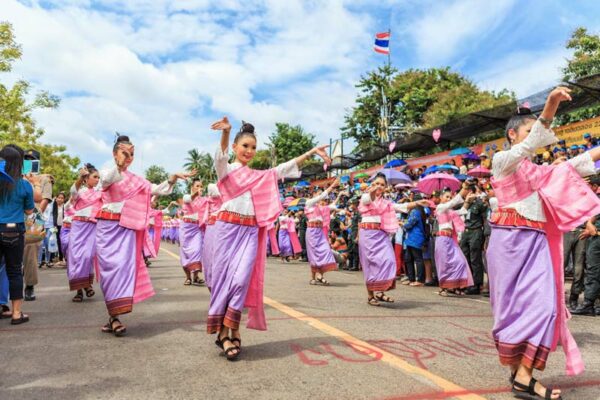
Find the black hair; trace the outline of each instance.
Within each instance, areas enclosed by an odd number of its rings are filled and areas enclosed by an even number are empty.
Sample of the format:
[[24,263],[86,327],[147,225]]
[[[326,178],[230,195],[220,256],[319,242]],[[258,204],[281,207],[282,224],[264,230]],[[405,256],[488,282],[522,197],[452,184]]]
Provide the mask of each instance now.
[[96,167],[90,163],[87,163],[84,165],[87,170],[89,173],[90,174],[95,173],[93,172],[98,172],[98,171]]
[[117,134],[117,137],[113,147],[113,152],[115,152],[120,144],[125,144],[129,145],[133,144],[130,141],[129,137],[125,135],[121,135]]
[[[18,145],[8,144],[0,152],[0,158],[5,161],[4,172],[13,179],[15,183],[22,177],[23,163],[24,152]],[[0,181],[0,201],[5,201],[14,188],[14,183],[4,181]]]
[[373,181],[374,181],[379,178],[382,178],[387,186],[387,177],[382,173],[377,173],[374,178]]
[[254,127],[252,124],[242,121],[242,125],[239,130],[234,139],[234,143],[236,143],[244,137],[246,136],[250,136],[257,140]]
[[507,141],[511,144],[511,140],[509,136],[509,132],[512,128],[515,132],[522,126],[531,120],[536,120],[537,116],[528,108],[524,107],[518,107],[516,114],[511,117],[506,126],[505,131],[505,136]]

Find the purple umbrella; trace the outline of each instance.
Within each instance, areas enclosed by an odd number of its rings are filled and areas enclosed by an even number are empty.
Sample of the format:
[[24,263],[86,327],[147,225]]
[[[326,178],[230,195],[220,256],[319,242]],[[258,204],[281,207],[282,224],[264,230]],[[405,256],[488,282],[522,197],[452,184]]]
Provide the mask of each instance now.
[[430,195],[434,192],[443,190],[445,188],[449,188],[454,191],[458,190],[461,186],[461,183],[458,179],[451,175],[443,173],[435,173],[426,176],[419,181],[416,187],[423,193]]
[[479,161],[480,159],[481,158],[474,153],[470,153],[463,157],[463,159],[475,161]]
[[388,184],[393,185],[404,183],[411,183],[412,179],[406,174],[402,172],[393,169],[385,168],[375,172],[369,179],[369,181],[373,181],[377,174],[382,174],[386,177]]

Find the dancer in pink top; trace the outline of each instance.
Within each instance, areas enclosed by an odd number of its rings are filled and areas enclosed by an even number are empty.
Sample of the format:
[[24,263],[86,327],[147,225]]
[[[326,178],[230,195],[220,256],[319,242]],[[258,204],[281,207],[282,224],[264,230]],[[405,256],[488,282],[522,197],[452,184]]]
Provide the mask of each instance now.
[[215,165],[219,181],[218,186],[223,202],[214,229],[214,257],[212,265],[211,290],[211,297],[207,322],[207,333],[218,333],[216,343],[224,352],[228,360],[236,360],[241,352],[240,322],[243,307],[249,307],[248,322],[247,326],[252,329],[266,330],[266,321],[263,308],[263,293],[267,229],[270,228],[282,210],[279,196],[278,181],[283,178],[296,178],[300,176],[299,166],[307,159],[315,154],[330,162],[325,152],[326,146],[317,147],[299,157],[268,170],[252,170],[247,165],[254,157],[256,153],[257,141],[253,126],[245,122],[235,137],[232,147],[236,160],[229,164],[229,139],[231,127],[226,117],[212,125],[212,129],[222,131],[220,145],[215,157]]
[[535,165],[528,159],[535,155],[538,149],[556,142],[556,137],[550,126],[560,103],[571,100],[569,89],[559,87],[552,91],[539,118],[526,109],[522,109],[507,123],[506,136],[511,148],[494,154],[492,169],[492,183],[499,207],[489,220],[492,228],[487,254],[491,306],[494,317],[493,335],[501,364],[510,368],[513,393],[521,398],[531,399],[536,398],[561,399],[561,391],[543,386],[533,378],[533,369],[544,370],[549,354],[561,344],[566,356],[566,373],[570,376],[584,371],[582,356],[566,325],[570,315],[565,305],[562,244],[562,233],[570,230],[600,213],[600,201],[580,176],[595,174],[594,161],[600,159],[600,146],[592,149],[567,161],[559,158],[553,165],[541,166]]
[[126,327],[119,321],[118,316],[132,311],[134,303],[140,302],[154,295],[154,291],[144,262],[142,253],[150,212],[151,195],[168,195],[178,179],[186,179],[191,175],[184,173],[175,174],[158,186],[127,170],[134,158],[134,147],[127,136],[119,136],[113,148],[115,167],[101,173],[100,182],[102,189],[102,206],[96,217],[96,248],[101,286],[110,320],[101,330],[119,336],[126,334]]
[[74,211],[69,239],[68,256],[69,261],[67,271],[70,289],[77,292],[73,298],[73,302],[83,302],[83,289],[88,298],[95,295],[92,285],[94,278],[94,264],[96,260],[96,221],[95,217],[102,204],[101,193],[96,187],[99,181],[99,174],[96,168],[90,164],[86,164],[79,172],[78,178],[71,188],[71,195],[70,202]]

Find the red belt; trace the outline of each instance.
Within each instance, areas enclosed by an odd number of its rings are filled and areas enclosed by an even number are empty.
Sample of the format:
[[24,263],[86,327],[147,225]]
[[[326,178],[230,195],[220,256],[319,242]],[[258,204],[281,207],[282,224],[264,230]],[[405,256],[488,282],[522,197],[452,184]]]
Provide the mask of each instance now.
[[540,230],[544,230],[545,223],[540,221],[534,221],[526,218],[522,216],[514,209],[506,209],[500,208],[495,212],[491,214],[490,223],[496,225],[503,226],[526,227]]
[[71,228],[71,223],[69,222],[65,222],[63,221],[62,229],[63,228]]
[[214,225],[216,223],[217,217],[218,216],[212,215],[210,216],[209,217],[209,218],[207,222],[207,225]]
[[193,219],[187,218],[183,218],[183,222],[190,223],[198,223],[198,221]]
[[381,224],[379,223],[360,223],[359,226],[360,229],[375,230],[380,230],[381,228]]
[[97,214],[96,219],[119,221],[122,214],[118,213],[113,213],[108,211],[102,210]]
[[440,236],[453,237],[453,232],[441,230],[436,233],[435,236]]
[[231,212],[227,211],[220,211],[217,217],[217,220],[238,225],[251,226],[257,226],[256,216],[249,216]]
[[90,218],[89,217],[77,216],[73,216],[72,219],[73,220],[85,222],[90,222]]
[[309,221],[307,225],[310,228],[322,228],[323,226],[323,222],[321,221]]

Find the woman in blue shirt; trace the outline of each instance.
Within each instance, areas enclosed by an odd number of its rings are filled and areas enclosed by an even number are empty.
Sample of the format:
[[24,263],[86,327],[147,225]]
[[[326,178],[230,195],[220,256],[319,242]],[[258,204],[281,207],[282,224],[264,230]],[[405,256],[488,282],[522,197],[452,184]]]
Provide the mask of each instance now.
[[[18,325],[29,321],[29,317],[21,312],[21,307],[23,299],[23,280],[22,271],[25,225],[25,214],[32,214],[34,207],[34,200],[32,184],[22,178],[23,152],[18,146],[7,145],[0,152],[0,157],[5,161],[4,172],[12,178],[13,182],[7,181],[0,181],[0,259],[4,257],[9,284],[9,291],[13,309],[12,313],[4,311],[1,316],[6,318],[12,316],[11,324]],[[36,177],[29,178],[35,186],[40,186]]]

